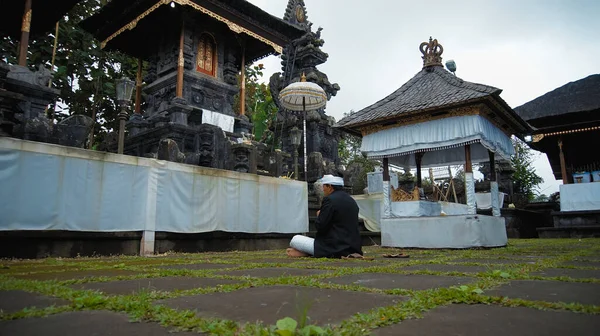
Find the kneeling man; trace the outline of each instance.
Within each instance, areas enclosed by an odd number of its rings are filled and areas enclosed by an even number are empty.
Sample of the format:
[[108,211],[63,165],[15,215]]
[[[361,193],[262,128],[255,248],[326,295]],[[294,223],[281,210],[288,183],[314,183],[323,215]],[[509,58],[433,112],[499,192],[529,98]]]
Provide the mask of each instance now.
[[359,209],[354,199],[347,193],[343,190],[343,178],[330,175],[324,175],[321,181],[323,187],[324,197],[321,208],[317,213],[318,217],[315,224],[317,231],[315,239],[299,235],[294,236],[287,251],[288,256],[295,257],[304,257],[308,256],[334,258],[339,258],[349,256],[358,257],[362,256],[361,241],[359,230],[358,217]]

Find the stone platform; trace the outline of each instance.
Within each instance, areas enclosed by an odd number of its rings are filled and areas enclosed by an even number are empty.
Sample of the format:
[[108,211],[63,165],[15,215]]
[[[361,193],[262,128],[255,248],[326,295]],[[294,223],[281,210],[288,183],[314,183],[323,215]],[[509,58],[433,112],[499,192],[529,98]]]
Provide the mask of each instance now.
[[[316,331],[312,335],[481,335],[596,335],[600,324],[600,239],[537,239],[533,240],[509,240],[507,248],[455,250],[402,250],[376,247],[365,248],[365,255],[375,257],[373,261],[305,258],[286,258],[283,250],[244,252],[219,252],[188,254],[164,254],[153,257],[54,258],[31,260],[0,260],[0,335],[189,335],[201,333],[209,335],[277,335],[277,320],[289,317]],[[410,259],[384,258],[382,254],[409,253]]]
[[414,217],[392,218],[383,218],[381,225],[381,236],[382,246],[391,247],[414,248],[431,248],[435,249],[444,248],[500,247],[506,245],[507,239],[504,218],[479,215],[458,215],[456,216]]

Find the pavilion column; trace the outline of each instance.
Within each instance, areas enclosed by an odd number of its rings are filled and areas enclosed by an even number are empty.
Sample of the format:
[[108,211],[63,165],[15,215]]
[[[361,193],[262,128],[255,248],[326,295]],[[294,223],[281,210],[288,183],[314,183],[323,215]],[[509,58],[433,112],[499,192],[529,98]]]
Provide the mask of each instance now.
[[19,47],[18,65],[23,66],[27,66],[27,58],[30,30],[32,14],[32,0],[25,0],[25,4],[24,13],[22,21],[21,36]]
[[183,98],[183,88],[184,66],[185,63],[184,58],[184,33],[185,29],[183,21],[182,23],[180,37],[179,46],[179,50],[178,63],[177,72],[176,95],[177,98]]
[[424,154],[425,153],[415,153],[415,157],[416,169],[417,179],[416,184],[419,191],[419,200],[420,198],[422,187],[422,177],[421,168],[422,158]]
[[468,208],[468,214],[476,214],[475,186],[475,184],[472,169],[471,154],[470,145],[465,145],[465,185],[466,201]]
[[382,217],[385,218],[391,218],[391,211],[390,182],[389,165],[388,158],[383,158],[383,195],[382,208],[383,206]]
[[141,115],[141,109],[142,79],[142,69],[143,65],[141,57],[139,60],[138,58],[138,66],[136,80],[136,87],[135,106],[134,113],[139,115],[140,113]]
[[501,214],[499,205],[500,204],[499,199],[499,189],[498,185],[497,178],[495,163],[495,153],[488,150],[490,165],[490,190],[492,210],[492,215],[498,218]]
[[246,63],[245,54],[245,44],[244,40],[242,40],[241,45],[241,64],[240,93],[240,115],[245,115],[245,91],[246,87],[245,82],[245,61]]
[[563,149],[563,145],[562,138],[559,138],[558,140],[559,152],[559,156],[561,169],[561,173],[563,181],[563,184],[569,184],[569,181],[566,168],[566,164]]

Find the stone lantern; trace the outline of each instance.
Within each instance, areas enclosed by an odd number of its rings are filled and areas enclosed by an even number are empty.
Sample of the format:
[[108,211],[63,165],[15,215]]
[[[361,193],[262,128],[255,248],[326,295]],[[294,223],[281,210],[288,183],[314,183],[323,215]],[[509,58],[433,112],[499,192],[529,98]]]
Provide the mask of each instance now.
[[297,181],[298,179],[299,170],[298,167],[298,148],[301,142],[302,132],[300,129],[295,126],[290,130],[290,137],[291,143],[294,148],[293,156],[294,164],[294,176]]
[[122,77],[121,79],[117,80],[116,85],[116,91],[117,101],[120,107],[120,111],[118,115],[119,123],[118,153],[119,154],[123,154],[124,144],[124,138],[125,122],[128,116],[127,108],[130,103],[133,90],[135,86],[134,82],[126,77]]

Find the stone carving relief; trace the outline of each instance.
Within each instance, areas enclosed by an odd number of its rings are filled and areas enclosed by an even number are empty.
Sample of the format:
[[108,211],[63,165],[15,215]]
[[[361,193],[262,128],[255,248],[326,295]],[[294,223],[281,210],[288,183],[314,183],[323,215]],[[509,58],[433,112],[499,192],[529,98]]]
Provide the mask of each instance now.
[[199,153],[198,161],[198,165],[212,168],[215,154],[213,151],[213,145],[215,136],[213,127],[204,127],[203,128],[201,124],[198,134],[198,155]]
[[251,150],[250,146],[241,144],[232,146],[232,150],[234,158],[233,170],[238,172],[247,173],[251,171],[250,160]]

